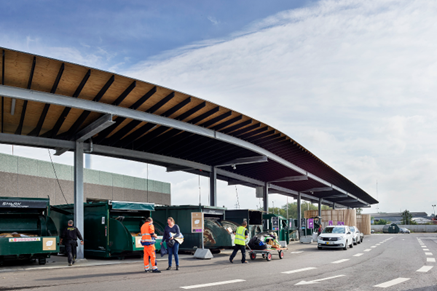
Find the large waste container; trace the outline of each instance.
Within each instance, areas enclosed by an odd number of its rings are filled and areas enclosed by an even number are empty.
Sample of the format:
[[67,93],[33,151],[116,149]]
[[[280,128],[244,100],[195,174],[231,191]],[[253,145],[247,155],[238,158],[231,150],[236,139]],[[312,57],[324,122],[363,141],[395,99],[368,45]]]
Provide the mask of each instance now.
[[400,229],[399,229],[398,225],[393,223],[394,224],[389,225],[385,225],[383,228],[383,233],[399,233]]
[[[156,205],[152,203],[146,203],[104,200],[88,200],[84,205],[84,236],[85,242],[84,247],[85,257],[109,258],[114,257],[121,259],[127,256],[131,256],[135,255],[142,256],[144,247],[140,243],[141,238],[140,229],[146,218],[151,217]],[[52,206],[51,216],[61,231],[66,227],[68,219],[73,219],[74,204]],[[162,237],[158,237],[155,245],[159,251]]]
[[57,253],[59,250],[59,240],[57,228],[52,220],[49,216],[50,210],[50,200],[38,198],[16,198],[0,197],[0,265],[6,260],[27,260],[38,259],[39,264],[43,265],[52,253]]
[[204,247],[213,250],[223,249],[232,247],[232,236],[225,228],[222,223],[225,218],[225,209],[227,208],[195,205],[183,205],[181,206],[156,206],[154,214],[154,221],[155,229],[159,235],[163,235],[164,230],[167,223],[167,217],[173,217],[177,225],[179,225],[181,232],[184,236],[184,241],[180,248],[182,250],[187,251],[191,251],[202,247],[202,233],[191,233],[191,213],[196,212],[204,212],[204,226],[205,230],[204,237]]
[[229,225],[235,233],[237,227],[241,225],[245,220],[248,224],[248,229],[250,238],[261,232],[262,232],[263,216],[262,211],[255,210],[241,209],[236,209],[234,210],[226,210],[225,213],[226,220],[222,222],[223,225],[226,229]]
[[287,245],[289,242],[289,235],[288,220],[284,217],[280,215],[274,214],[263,214],[263,217],[265,230],[270,231],[276,232],[278,235],[278,240],[283,241],[285,241]]

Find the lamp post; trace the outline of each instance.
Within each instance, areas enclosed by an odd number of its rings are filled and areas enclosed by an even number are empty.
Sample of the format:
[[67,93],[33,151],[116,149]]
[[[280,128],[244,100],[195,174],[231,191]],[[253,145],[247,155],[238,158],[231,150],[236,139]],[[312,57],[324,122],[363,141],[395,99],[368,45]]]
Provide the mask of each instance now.
[[432,205],[433,209],[434,216],[435,218],[435,209],[436,205],[434,205],[436,204]]

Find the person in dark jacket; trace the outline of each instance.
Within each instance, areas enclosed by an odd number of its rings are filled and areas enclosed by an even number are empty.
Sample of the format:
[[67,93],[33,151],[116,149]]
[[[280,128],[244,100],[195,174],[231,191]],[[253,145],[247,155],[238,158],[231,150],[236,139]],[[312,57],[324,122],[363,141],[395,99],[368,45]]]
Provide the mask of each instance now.
[[[174,254],[176,266],[176,270],[179,270],[179,257],[178,259],[179,243],[173,238],[181,236],[180,235],[180,229],[178,225],[177,225],[172,217],[169,217],[167,220],[168,225],[166,226],[164,231],[163,240],[167,243],[168,255],[168,268],[165,270],[171,270],[172,266],[172,257]],[[173,244],[172,248],[168,245],[172,245]]]
[[77,241],[78,237],[81,241],[81,245],[83,245],[84,244],[83,239],[80,232],[77,228],[73,226],[73,221],[69,219],[68,223],[68,227],[64,229],[60,237],[60,244],[64,243],[68,257],[68,265],[71,266],[75,263],[76,255]]

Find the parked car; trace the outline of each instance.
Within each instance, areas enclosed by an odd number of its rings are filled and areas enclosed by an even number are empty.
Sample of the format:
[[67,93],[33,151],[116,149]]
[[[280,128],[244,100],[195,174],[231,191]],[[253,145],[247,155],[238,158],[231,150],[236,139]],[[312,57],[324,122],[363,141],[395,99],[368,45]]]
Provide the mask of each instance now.
[[410,234],[411,233],[409,229],[405,228],[400,228],[399,231],[399,233],[405,233]]
[[348,226],[327,226],[318,237],[318,249],[329,248],[342,248],[347,251],[347,247],[353,248],[353,236],[351,231]]
[[364,235],[364,234],[360,232],[358,228],[354,226],[351,226],[350,229],[352,233],[353,239],[353,244],[356,245],[361,243],[362,241],[363,243]]

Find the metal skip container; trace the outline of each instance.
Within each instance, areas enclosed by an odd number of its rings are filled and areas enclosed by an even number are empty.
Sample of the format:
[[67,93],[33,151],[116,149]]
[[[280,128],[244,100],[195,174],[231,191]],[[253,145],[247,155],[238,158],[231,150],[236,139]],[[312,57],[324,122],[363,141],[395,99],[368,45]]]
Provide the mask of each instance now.
[[50,211],[50,199],[32,198],[0,197],[0,264],[7,260],[28,260],[37,259],[40,265],[46,264],[46,260],[53,253],[59,252],[59,241],[58,232],[53,220],[49,217]]
[[194,205],[183,205],[181,206],[157,206],[154,215],[154,220],[155,230],[158,235],[162,235],[167,224],[167,217],[173,217],[177,225],[179,225],[181,233],[184,235],[184,241],[180,248],[182,250],[187,251],[191,251],[202,247],[202,233],[192,233],[191,224],[191,213],[196,212],[204,212],[204,247],[213,250],[217,250],[232,247],[232,236],[223,226],[222,221],[225,220],[225,212],[226,208]]
[[231,227],[234,233],[239,225],[240,226],[245,220],[248,225],[249,236],[252,237],[261,232],[262,232],[263,216],[263,212],[258,210],[238,209],[232,210],[226,210],[226,221],[221,222],[225,228]]
[[283,241],[285,241],[288,246],[289,240],[289,225],[288,220],[284,217],[280,215],[272,214],[265,214],[263,215],[265,230],[270,231],[276,232],[278,235],[278,240]]
[[[84,205],[84,235],[85,243],[84,245],[85,257],[94,257],[107,258],[116,257],[122,259],[126,256],[136,255],[141,256],[144,248],[141,244],[141,238],[140,229],[146,218],[151,217],[156,205],[152,203],[146,203],[103,200],[88,200]],[[52,207],[51,215],[60,232],[66,227],[68,220],[73,218],[74,204],[68,204]],[[155,245],[158,251],[160,250],[160,243],[163,237],[158,237]]]

